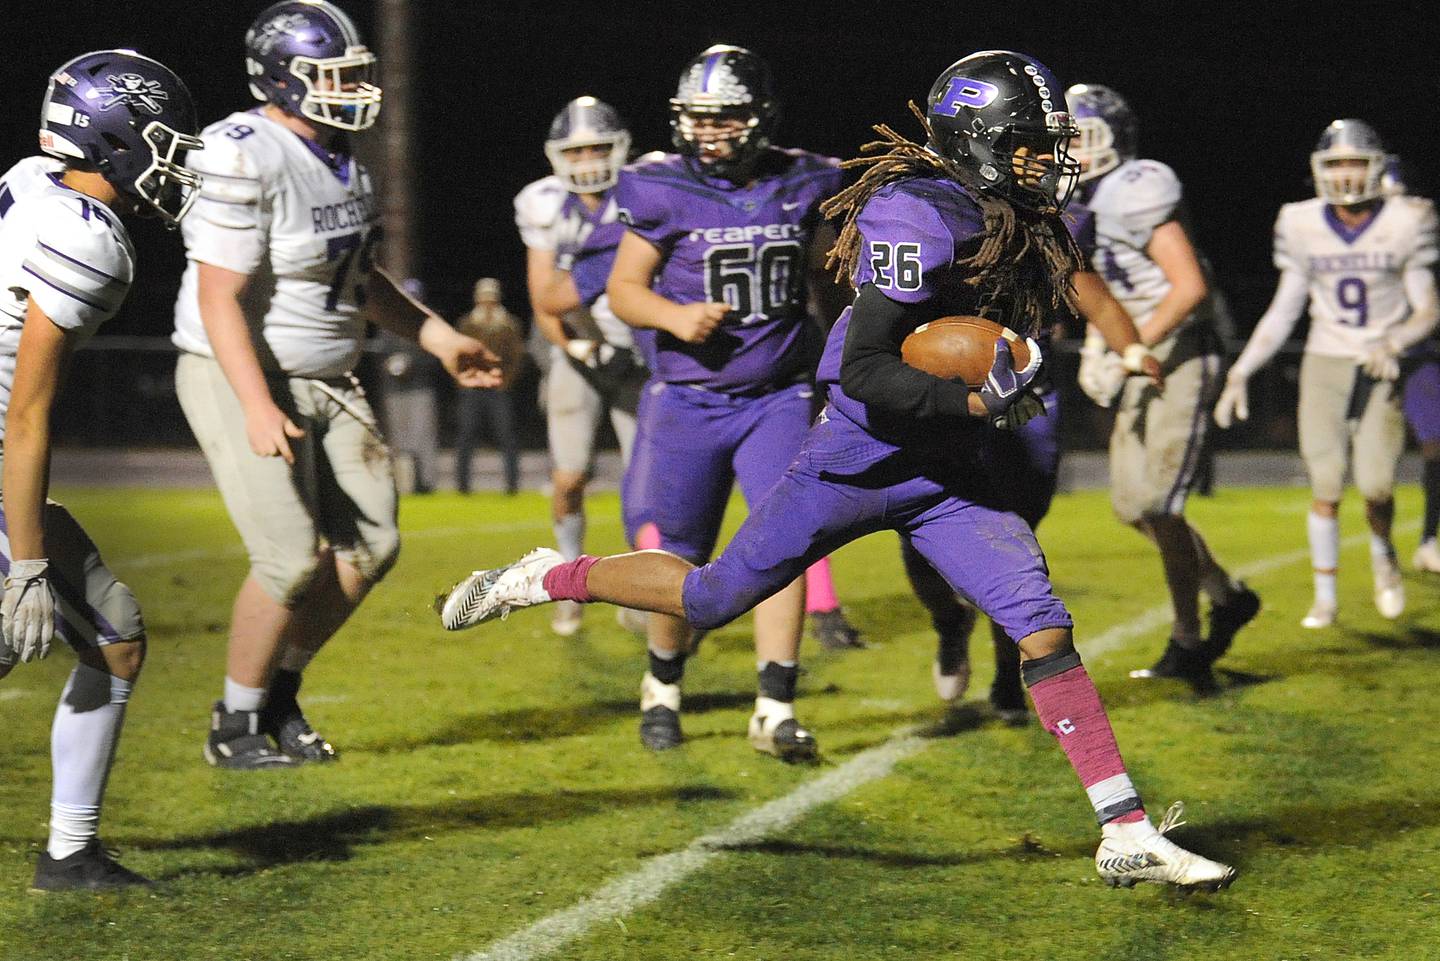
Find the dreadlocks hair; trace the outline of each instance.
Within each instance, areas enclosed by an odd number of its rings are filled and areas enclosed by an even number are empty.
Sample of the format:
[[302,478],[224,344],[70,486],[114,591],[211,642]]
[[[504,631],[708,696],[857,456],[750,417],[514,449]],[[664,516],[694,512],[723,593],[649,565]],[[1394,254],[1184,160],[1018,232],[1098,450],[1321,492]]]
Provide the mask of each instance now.
[[[1029,334],[1048,323],[1063,308],[1079,313],[1071,276],[1084,267],[1084,256],[1060,218],[1057,207],[1038,210],[1019,205],[977,184],[973,174],[925,145],[907,139],[887,125],[879,123],[872,128],[882,139],[861,146],[861,155],[842,162],[845,169],[866,168],[858,180],[821,204],[821,214],[828,218],[844,217],[837,241],[827,254],[826,268],[835,270],[837,284],[851,284],[863,244],[857,218],[868,200],[883,187],[904,179],[940,174],[969,187],[984,216],[985,233],[976,250],[955,262],[970,272],[964,282],[985,291],[980,312],[1002,314],[994,318]],[[928,141],[933,142],[933,130],[924,114],[912,100],[908,106],[922,125]]]

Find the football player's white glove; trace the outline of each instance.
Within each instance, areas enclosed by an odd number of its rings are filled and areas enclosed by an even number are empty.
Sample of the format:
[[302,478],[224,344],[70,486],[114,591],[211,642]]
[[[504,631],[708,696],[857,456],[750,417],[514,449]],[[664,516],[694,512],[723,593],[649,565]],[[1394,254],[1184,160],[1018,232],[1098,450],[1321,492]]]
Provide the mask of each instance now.
[[1236,421],[1244,421],[1248,419],[1248,397],[1247,378],[1238,376],[1232,371],[1214,409],[1214,419],[1219,427],[1228,428]]
[[1400,371],[1398,352],[1387,336],[1381,335],[1364,347],[1357,363],[1369,377],[1379,380],[1392,381],[1398,379]]
[[1098,406],[1109,408],[1122,388],[1127,375],[1127,370],[1121,357],[1107,349],[1103,338],[1097,333],[1090,333],[1086,338],[1080,352],[1080,362],[1077,380],[1081,388]]
[[12,560],[10,571],[4,582],[4,598],[0,605],[0,637],[22,663],[40,659],[48,655],[54,632],[54,599],[47,577],[48,559]]

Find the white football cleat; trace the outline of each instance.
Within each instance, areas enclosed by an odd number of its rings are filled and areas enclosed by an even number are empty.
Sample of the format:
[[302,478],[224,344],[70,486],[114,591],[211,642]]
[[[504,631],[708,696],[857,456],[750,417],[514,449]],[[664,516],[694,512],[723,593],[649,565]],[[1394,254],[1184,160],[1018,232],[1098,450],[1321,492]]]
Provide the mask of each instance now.
[[799,725],[794,716],[793,704],[761,696],[756,699],[755,712],[749,721],[748,732],[749,741],[756,750],[769,754],[788,762],[813,759],[818,753],[818,744],[811,733]]
[[625,607],[616,607],[616,622],[621,628],[642,637],[646,636],[648,630],[649,612]]
[[1308,629],[1319,629],[1329,627],[1333,625],[1336,617],[1337,607],[1335,603],[1317,599],[1301,621],[1301,626]]
[[551,620],[551,631],[559,636],[566,637],[575,635],[582,628],[582,605],[573,601],[557,601]]
[[506,618],[512,610],[548,602],[552,599],[543,587],[544,575],[564,561],[558,551],[548,548],[539,548],[528,553],[512,564],[496,569],[475,571],[436,599],[435,608],[447,630],[458,630],[475,626],[495,618]]
[[1218,890],[1228,887],[1237,875],[1234,868],[1186,850],[1164,837],[1165,833],[1182,824],[1183,804],[1177,801],[1170,807],[1157,829],[1147,820],[1126,824],[1106,824],[1104,837],[1095,855],[1097,871],[1110,887],[1131,887],[1140,882],[1171,884],[1182,888]]
[[1414,554],[1412,560],[1412,567],[1418,571],[1434,573],[1440,573],[1440,547],[1434,539],[1429,539],[1421,543]]
[[932,662],[932,678],[936,692],[940,700],[948,705],[953,705],[960,701],[967,692],[971,673],[968,661],[961,662],[955,674],[943,674],[939,659]]
[[1402,578],[1398,565],[1393,558],[1386,558],[1374,564],[1374,596],[1376,608],[1382,617],[1391,620],[1398,619],[1405,610],[1405,596]]

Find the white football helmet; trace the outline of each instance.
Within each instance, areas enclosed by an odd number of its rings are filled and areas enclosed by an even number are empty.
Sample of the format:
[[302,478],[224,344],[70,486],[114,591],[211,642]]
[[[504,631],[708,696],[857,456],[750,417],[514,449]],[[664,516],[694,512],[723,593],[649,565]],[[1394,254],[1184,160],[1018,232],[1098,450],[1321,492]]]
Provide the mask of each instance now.
[[1348,205],[1363,203],[1381,197],[1383,192],[1382,182],[1389,158],[1377,132],[1364,121],[1353,119],[1340,119],[1331,123],[1322,134],[1311,156],[1311,168],[1317,196],[1329,204]]
[[[615,185],[621,168],[627,160],[631,144],[631,136],[613,107],[590,96],[582,96],[571,101],[561,110],[552,123],[545,146],[545,151],[555,173],[572,193],[600,193]],[[573,159],[565,153],[579,147],[603,146],[607,152],[600,158]]]

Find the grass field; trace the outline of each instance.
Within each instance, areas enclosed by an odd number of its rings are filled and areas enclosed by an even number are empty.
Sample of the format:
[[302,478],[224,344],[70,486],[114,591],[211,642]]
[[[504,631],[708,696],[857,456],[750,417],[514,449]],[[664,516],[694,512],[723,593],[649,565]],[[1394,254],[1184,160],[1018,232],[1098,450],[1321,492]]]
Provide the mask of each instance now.
[[[1228,893],[1183,897],[1150,886],[1117,892],[1101,884],[1091,863],[1098,832],[1065,757],[1041,729],[998,727],[978,709],[945,726],[930,687],[928,622],[906,588],[891,535],[854,543],[835,558],[841,596],[875,648],[838,655],[809,650],[799,710],[822,744],[821,764],[791,768],[754,753],[743,739],[755,678],[747,620],[711,635],[687,677],[687,746],[659,757],[642,751],[635,732],[641,645],[597,605],[577,639],[551,637],[543,611],[456,636],[439,631],[425,601],[467,567],[505,560],[549,538],[545,504],[538,495],[411,498],[403,507],[406,545],[397,569],[309,671],[301,703],[344,756],[337,766],[266,774],[223,773],[204,766],[199,750],[220,684],[229,601],[246,565],[217,499],[210,491],[59,491],[143,601],[152,641],[107,800],[103,835],[128,865],[162,882],[154,891],[98,897],[26,893],[47,818],[49,716],[71,660],[63,651],[0,682],[0,959],[258,960],[537,957],[545,930],[576,934],[548,956],[567,959],[1231,959],[1440,958],[1440,580],[1406,574],[1411,607],[1399,625],[1382,621],[1370,606],[1368,561],[1354,502],[1343,516],[1342,626],[1318,633],[1297,627],[1310,598],[1301,490],[1227,490],[1191,510],[1220,557],[1251,575],[1267,606],[1227,659],[1223,694],[1199,701],[1173,682],[1130,682],[1124,672],[1154,659],[1166,634],[1160,566],[1138,536],[1116,526],[1101,492],[1062,496],[1041,533],[1060,593],[1077,617],[1079,646],[1106,700],[1132,772],[1156,816],[1176,797],[1189,804],[1177,841],[1239,866],[1240,878]],[[613,496],[593,503],[591,549],[621,547]],[[537,932],[530,925],[575,906],[613,881],[672,879],[646,891],[637,881]],[[1418,493],[1401,492],[1401,555],[1414,548]],[[983,699],[989,676],[988,637],[976,641],[974,697]],[[833,799],[801,811],[807,785],[829,776]]]

